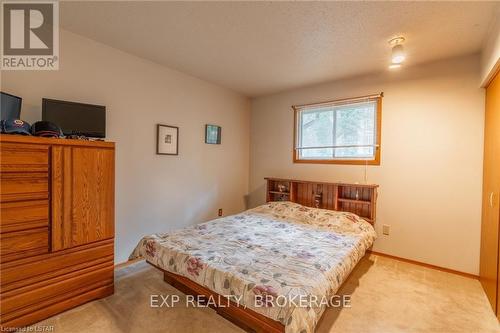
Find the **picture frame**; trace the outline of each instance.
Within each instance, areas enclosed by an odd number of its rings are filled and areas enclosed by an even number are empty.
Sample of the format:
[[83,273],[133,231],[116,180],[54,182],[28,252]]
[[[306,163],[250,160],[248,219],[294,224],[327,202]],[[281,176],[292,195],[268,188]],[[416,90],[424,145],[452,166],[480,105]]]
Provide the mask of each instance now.
[[166,125],[162,124],[157,124],[157,134],[156,155],[178,155],[179,153],[178,149],[179,145],[179,128],[175,126]]
[[205,143],[208,144],[221,144],[221,127],[217,125],[206,124],[205,127]]

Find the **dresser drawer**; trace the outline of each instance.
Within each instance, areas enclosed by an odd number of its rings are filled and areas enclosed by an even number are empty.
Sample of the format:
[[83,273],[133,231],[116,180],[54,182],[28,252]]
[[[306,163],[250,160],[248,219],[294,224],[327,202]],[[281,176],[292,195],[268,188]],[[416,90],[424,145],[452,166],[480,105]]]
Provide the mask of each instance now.
[[0,201],[3,202],[22,201],[27,200],[39,200],[48,199],[49,195],[48,190],[48,173],[44,172],[28,173],[2,173],[0,175]]
[[105,262],[109,262],[113,266],[114,244],[113,240],[107,240],[98,243],[90,244],[76,248],[30,257],[3,264],[0,273],[0,289],[2,293],[28,286],[32,286],[39,282],[98,265]]
[[0,163],[0,171],[3,172],[48,172],[49,151],[49,147],[45,145],[37,145],[18,143],[8,143],[2,142],[0,145],[0,152],[1,156]]
[[112,262],[110,263],[105,263],[89,268],[62,276],[43,281],[33,285],[0,294],[0,299],[2,306],[0,313],[4,320],[8,321],[12,317],[22,316],[26,312],[30,312],[51,304],[59,302],[66,299],[70,299],[75,296],[97,288],[113,285],[114,273],[114,267]]
[[0,233],[10,232],[36,228],[39,227],[48,227],[49,207],[49,200],[29,200],[31,201],[5,202],[0,204]]
[[0,261],[3,262],[14,260],[38,254],[48,253],[49,248],[48,237],[48,228],[45,227],[5,233],[0,233]]

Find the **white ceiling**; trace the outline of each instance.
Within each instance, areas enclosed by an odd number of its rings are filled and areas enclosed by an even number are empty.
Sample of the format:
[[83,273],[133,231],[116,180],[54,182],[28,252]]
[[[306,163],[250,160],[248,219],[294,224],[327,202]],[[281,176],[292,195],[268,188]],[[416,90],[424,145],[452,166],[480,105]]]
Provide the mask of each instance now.
[[253,97],[320,82],[386,70],[390,56],[390,48],[387,42],[391,37],[402,34],[406,37],[407,66],[463,54],[479,52],[499,4],[494,2],[121,2],[88,2],[61,2],[61,26],[65,29],[117,48]]

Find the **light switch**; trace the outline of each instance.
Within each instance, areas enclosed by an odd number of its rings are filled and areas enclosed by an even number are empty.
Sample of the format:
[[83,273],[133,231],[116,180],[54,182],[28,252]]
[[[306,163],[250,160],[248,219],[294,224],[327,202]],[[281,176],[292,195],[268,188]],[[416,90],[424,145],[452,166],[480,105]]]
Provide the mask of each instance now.
[[382,231],[383,235],[389,235],[390,231],[390,226],[385,224],[382,227]]

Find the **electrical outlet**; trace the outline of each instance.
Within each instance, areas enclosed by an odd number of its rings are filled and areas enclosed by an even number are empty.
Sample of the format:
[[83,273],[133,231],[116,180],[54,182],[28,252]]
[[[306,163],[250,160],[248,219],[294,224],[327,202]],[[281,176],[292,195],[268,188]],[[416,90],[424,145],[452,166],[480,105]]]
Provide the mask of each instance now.
[[383,235],[389,235],[390,233],[390,225],[388,225],[384,224],[382,227],[382,231]]
[[220,208],[218,210],[218,216],[223,216],[223,210],[224,209]]

